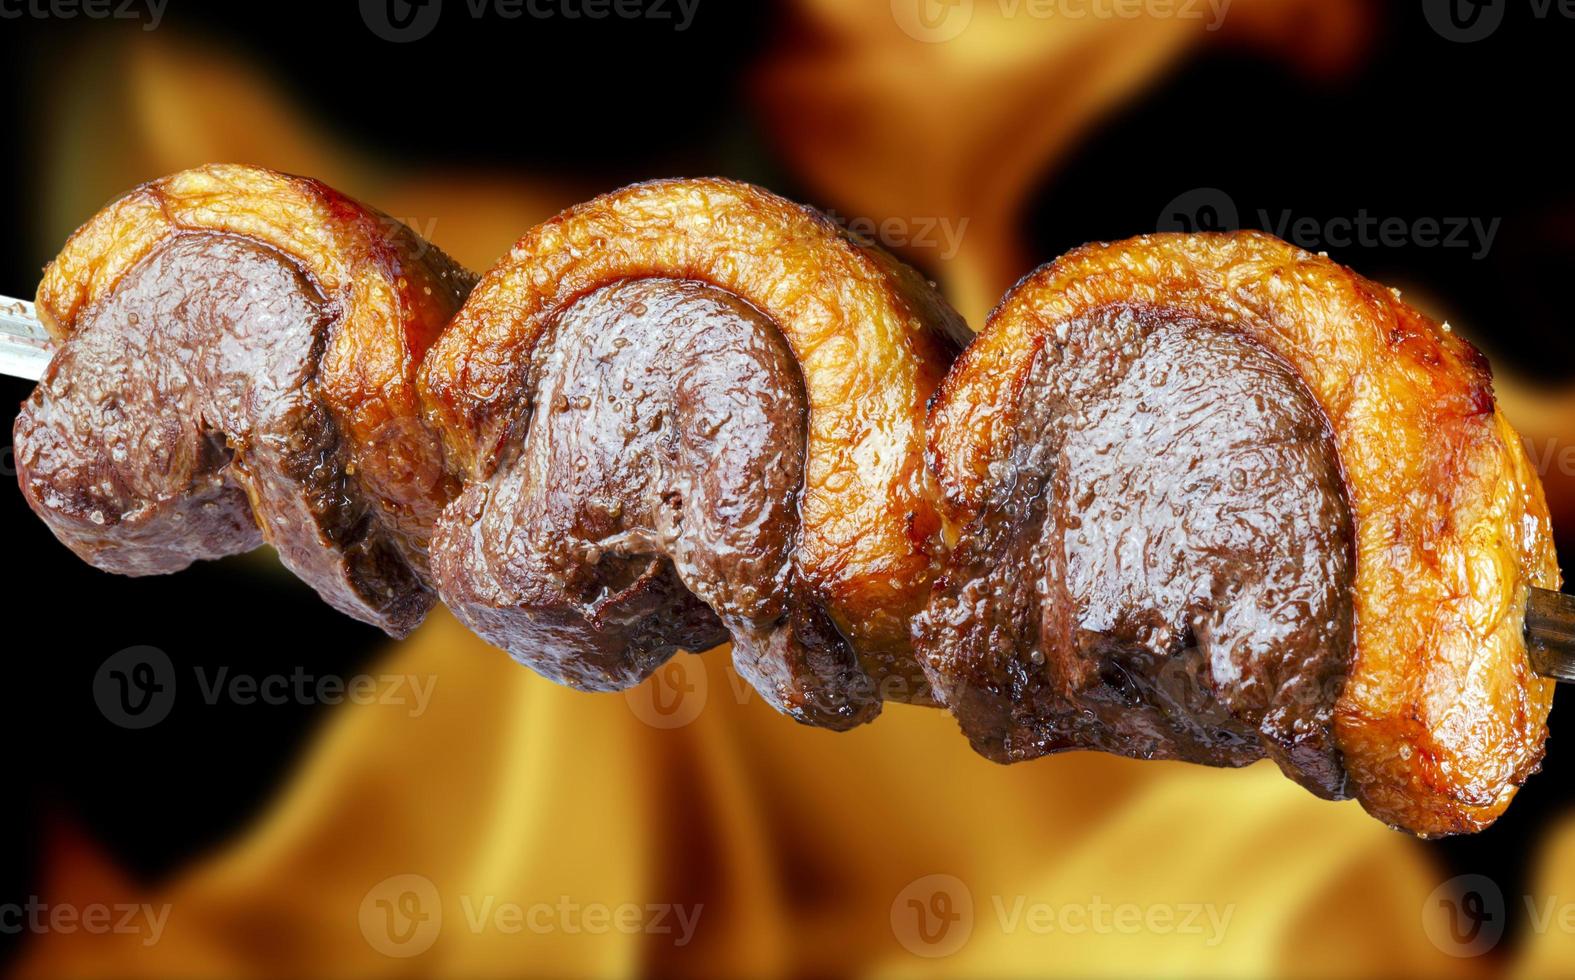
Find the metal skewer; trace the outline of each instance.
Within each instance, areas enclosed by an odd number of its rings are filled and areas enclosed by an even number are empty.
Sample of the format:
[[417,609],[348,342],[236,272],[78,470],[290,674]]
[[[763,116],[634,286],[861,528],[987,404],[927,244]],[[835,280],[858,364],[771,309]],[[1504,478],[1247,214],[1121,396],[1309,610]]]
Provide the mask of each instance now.
[[51,357],[51,339],[36,317],[34,306],[31,302],[0,296],[0,374],[36,381],[40,378]]
[[[1533,587],[1529,591],[1524,627],[1528,649],[1533,667],[1540,674],[1561,681],[1575,683],[1575,596]],[[41,377],[52,356],[52,340],[36,317],[33,303],[0,295],[0,374],[36,381]]]
[[1529,591],[1524,624],[1527,646],[1532,666],[1539,674],[1565,682],[1575,683],[1575,596],[1533,587]]

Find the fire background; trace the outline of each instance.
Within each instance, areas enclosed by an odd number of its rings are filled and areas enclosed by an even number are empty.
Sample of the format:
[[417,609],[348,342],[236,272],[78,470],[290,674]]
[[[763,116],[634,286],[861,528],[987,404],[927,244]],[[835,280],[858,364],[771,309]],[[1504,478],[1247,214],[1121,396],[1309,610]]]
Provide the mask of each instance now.
[[[331,611],[264,553],[140,581],[102,575],[76,560],[29,514],[13,482],[4,491],[11,677],[4,689],[9,804],[0,815],[0,906],[167,905],[168,925],[154,937],[0,915],[6,968],[36,975],[793,973],[1387,973],[1479,976],[1572,970],[1575,935],[1534,912],[1575,902],[1575,751],[1562,735],[1575,704],[1561,691],[1546,763],[1495,827],[1476,836],[1422,844],[1303,794],[1264,763],[1237,774],[1076,754],[1002,770],[973,757],[944,715],[895,706],[870,729],[842,737],[798,729],[731,685],[721,652],[654,682],[700,702],[675,720],[668,701],[559,692],[468,637],[444,615],[400,645]],[[533,223],[594,194],[652,176],[728,174],[836,212],[938,281],[975,327],[1014,279],[1074,245],[1172,227],[1265,227],[1394,286],[1485,348],[1496,366],[1500,397],[1543,472],[1569,574],[1575,542],[1575,349],[1566,296],[1575,268],[1575,206],[1566,151],[1575,20],[1559,4],[1237,0],[1233,3],[959,0],[776,3],[529,3],[107,4],[0,0],[0,88],[8,137],[0,291],[30,298],[40,270],[76,225],[135,183],[203,162],[229,159],[311,174],[402,219],[473,268],[484,269]],[[527,907],[569,895],[579,904],[703,906],[692,943],[648,927],[589,936],[558,919],[515,933],[466,913],[487,897]],[[1024,896],[1030,906],[1206,904],[1233,912],[1223,941],[1145,925],[1136,935],[1032,929],[1000,912]],[[175,698],[156,725],[126,728],[104,691],[105,660],[139,645],[163,651]],[[382,942],[364,913],[391,875],[431,882],[444,923],[418,950]],[[387,694],[402,676],[433,683],[432,705],[328,703],[314,682],[360,678]],[[308,685],[269,704],[213,680],[306,676]],[[967,934],[916,935],[901,922],[913,886],[926,907]],[[30,385],[4,379],[8,421]]]

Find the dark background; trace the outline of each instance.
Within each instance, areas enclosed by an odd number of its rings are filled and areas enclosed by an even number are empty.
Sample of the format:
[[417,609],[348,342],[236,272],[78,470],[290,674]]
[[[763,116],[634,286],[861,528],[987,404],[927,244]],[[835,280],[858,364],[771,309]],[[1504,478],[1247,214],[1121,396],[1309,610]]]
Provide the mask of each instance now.
[[[1411,282],[1468,317],[1497,366],[1553,384],[1575,384],[1566,292],[1575,270],[1575,202],[1569,178],[1569,69],[1575,23],[1556,17],[1537,22],[1526,4],[1511,4],[1505,25],[1489,43],[1453,45],[1428,29],[1415,2],[1387,6],[1368,56],[1349,74],[1313,79],[1241,51],[1216,50],[1195,58],[1101,127],[1041,185],[1023,222],[1033,252],[1045,261],[1077,243],[1147,231],[1178,188],[1225,188],[1251,226],[1258,207],[1309,214],[1503,217],[1490,255],[1415,246],[1342,249],[1338,258],[1378,280]],[[4,596],[10,675],[3,687],[8,805],[0,816],[0,902],[35,895],[48,841],[81,829],[137,874],[155,879],[238,829],[275,787],[326,708],[197,706],[134,738],[104,719],[89,692],[103,657],[137,642],[157,645],[179,661],[265,673],[307,663],[317,673],[352,672],[380,646],[381,635],[330,611],[305,588],[256,557],[229,560],[168,578],[130,580],[98,574],[54,542],[9,480],[0,495],[8,555]],[[716,173],[755,180],[791,197],[814,200],[777,157],[744,99],[751,65],[769,46],[791,42],[792,23],[771,6],[709,1],[689,32],[655,37],[640,24],[554,20],[516,29],[450,16],[420,45],[390,45],[369,33],[353,4],[200,4],[172,0],[165,22],[248,52],[287,81],[324,129],[349,135],[370,153],[431,162],[516,167],[610,187],[653,176]],[[33,187],[45,177],[27,151],[31,138],[52,126],[51,81],[75,70],[95,35],[139,28],[138,24],[26,19],[0,21],[0,88],[6,135],[0,292],[26,298],[69,228],[46,227]],[[1567,689],[1560,696],[1549,760],[1501,820],[1481,835],[1425,845],[1433,857],[1460,872],[1491,871],[1509,895],[1525,890],[1525,842],[1575,799],[1575,757],[1558,736],[1575,706]],[[7,428],[28,383],[2,380]],[[659,99],[634,97],[654,77],[662,78]],[[1575,528],[1566,527],[1560,552],[1575,556]]]

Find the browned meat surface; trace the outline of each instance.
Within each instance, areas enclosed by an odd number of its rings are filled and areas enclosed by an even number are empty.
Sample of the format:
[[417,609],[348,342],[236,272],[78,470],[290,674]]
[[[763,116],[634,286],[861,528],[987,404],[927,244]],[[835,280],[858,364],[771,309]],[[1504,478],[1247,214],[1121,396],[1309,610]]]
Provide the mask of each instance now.
[[283,256],[243,239],[218,234],[176,238],[129,273],[112,296],[88,314],[64,343],[19,416],[15,428],[18,465],[26,498],[62,541],[100,569],[135,575],[174,572],[195,561],[246,551],[263,543],[262,523],[285,564],[341,612],[404,633],[421,619],[433,599],[356,486],[342,436],[316,389],[313,378],[331,319],[314,287]]
[[438,438],[424,423],[413,377],[427,349],[468,293],[475,277],[406,228],[315,181],[245,166],[211,165],[144,184],[107,206],[80,228],[46,270],[38,292],[37,312],[58,343],[52,363],[17,419],[14,436],[19,481],[30,504],[62,541],[98,568],[136,575],[177,571],[192,562],[273,544],[285,564],[338,609],[398,636],[412,630],[436,600],[425,581],[431,523],[457,489]]
[[1545,502],[1520,441],[1497,409],[1482,355],[1375,283],[1263,234],[1159,235],[1081,248],[1019,282],[949,372],[962,323],[918,275],[807,209],[730,180],[662,181],[632,186],[570,210],[528,232],[467,300],[473,278],[407,230],[315,182],[244,167],[204,167],[140,187],[90,220],[46,271],[37,306],[60,350],[15,425],[20,480],[29,502],[63,541],[100,568],[148,575],[272,542],[287,565],[338,608],[399,635],[417,624],[439,593],[479,634],[552,679],[593,691],[636,685],[676,652],[732,642],[735,667],[777,709],[804,723],[844,730],[875,717],[884,699],[948,706],[977,750],[1006,763],[1077,748],[1234,767],[1268,758],[1314,794],[1353,798],[1389,824],[1430,836],[1481,829],[1497,817],[1542,758],[1553,681],[1537,676],[1524,636],[1528,590],[1559,585]]
[[1233,765],[1267,754],[1315,793],[1353,796],[1382,821],[1428,837],[1477,830],[1494,821],[1542,759],[1554,682],[1535,675],[1524,634],[1527,587],[1558,588],[1559,577],[1545,502],[1521,441],[1496,408],[1486,359],[1462,339],[1351,270],[1260,233],[1158,235],[1081,247],[1019,282],[947,376],[929,417],[930,456],[959,532],[959,545],[919,622],[921,656],[975,744],[995,758],[1016,759],[1074,747]]
[[744,183],[701,178],[635,184],[566,211],[529,231],[480,283],[421,365],[420,390],[466,489],[440,521],[433,543],[438,589],[469,623],[551,677],[592,689],[618,689],[639,681],[677,647],[695,649],[731,636],[737,668],[771,704],[802,722],[840,729],[874,718],[883,700],[934,703],[911,647],[909,620],[926,596],[943,548],[938,491],[923,458],[923,414],[965,328],[928,282],[890,256],[842,231],[821,214]]
[[649,278],[601,287],[563,311],[532,354],[530,414],[521,437],[488,480],[471,484],[438,522],[433,547],[435,579],[447,603],[481,636],[553,679],[591,690],[621,690],[645,678],[679,648],[700,652],[731,637],[736,667],[783,712],[834,728],[859,721],[871,695],[851,651],[802,587],[792,566],[804,469],[806,405],[800,370],[782,335],[759,313],[728,292],[693,282]]
[[978,750],[1001,761],[1016,761],[1066,749],[1094,748],[1139,758],[1167,758],[1238,767],[1269,755],[1291,776],[1322,796],[1340,796],[1344,777],[1330,724],[1351,651],[1352,527],[1330,429],[1306,388],[1273,353],[1214,324],[1160,312],[1109,307],[1067,325],[1065,339],[1042,347],[1022,393],[1012,451],[980,516],[969,527],[920,626],[921,646],[940,689]]

